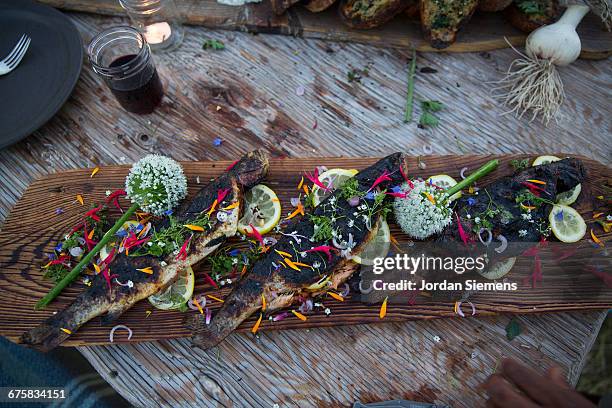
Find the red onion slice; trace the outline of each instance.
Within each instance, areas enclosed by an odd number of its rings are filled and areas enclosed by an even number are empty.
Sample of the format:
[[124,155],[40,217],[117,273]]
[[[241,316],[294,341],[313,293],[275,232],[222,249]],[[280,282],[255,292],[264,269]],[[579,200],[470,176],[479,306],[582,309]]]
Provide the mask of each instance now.
[[290,202],[293,207],[297,207],[300,202],[300,198],[298,197],[292,197],[290,200]]
[[206,325],[209,325],[211,320],[212,314],[211,310],[208,308],[206,308],[205,313],[205,321]]
[[114,341],[114,334],[116,330],[120,329],[124,329],[128,331],[128,340],[132,340],[131,339],[133,333],[132,330],[128,327],[124,325],[116,325],[111,329],[109,337],[110,342],[113,343]]
[[460,174],[461,178],[464,179],[466,178],[465,174],[466,173],[464,172],[468,170],[468,167],[465,167],[461,169]]
[[199,310],[199,308],[195,305],[194,300],[194,299],[198,299],[197,300],[200,305],[202,309],[203,308],[205,307],[207,302],[206,297],[203,293],[199,295],[195,296],[188,301],[187,306],[188,304],[189,309],[194,310]]
[[284,319],[289,316],[289,313],[287,312],[282,312],[274,316],[272,320],[275,322],[280,321]]
[[[490,229],[488,228],[480,228],[478,235],[479,240],[483,245],[488,246],[491,244],[492,240],[492,233]],[[485,242],[482,238],[482,235],[481,235],[483,231],[486,231],[488,235],[487,234],[487,239]]]
[[349,295],[350,291],[350,285],[349,287],[348,283],[344,283],[343,288],[340,293],[343,298],[347,297]]
[[500,233],[497,238],[501,243],[502,244],[498,247],[494,249],[497,253],[503,253],[506,249],[508,245],[507,239],[502,235]]
[[313,310],[313,302],[311,299],[307,299],[300,305],[299,310],[302,314],[308,313]]

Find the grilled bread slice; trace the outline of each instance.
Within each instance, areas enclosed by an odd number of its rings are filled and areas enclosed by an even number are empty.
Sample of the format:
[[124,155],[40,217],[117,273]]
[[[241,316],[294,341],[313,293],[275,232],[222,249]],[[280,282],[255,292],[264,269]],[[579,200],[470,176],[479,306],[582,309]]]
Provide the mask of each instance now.
[[478,4],[478,0],[422,0],[420,9],[422,30],[429,41],[432,47],[439,49],[446,48],[455,41],[457,33],[470,19]]
[[512,4],[503,13],[513,26],[524,32],[528,33],[544,25],[550,24],[556,21],[560,16],[561,12],[559,4],[557,0],[514,0]]
[[353,28],[364,29],[369,29],[377,27],[389,21],[396,15],[406,9],[412,2],[411,0],[341,0],[339,9],[339,13],[343,22],[347,25]]

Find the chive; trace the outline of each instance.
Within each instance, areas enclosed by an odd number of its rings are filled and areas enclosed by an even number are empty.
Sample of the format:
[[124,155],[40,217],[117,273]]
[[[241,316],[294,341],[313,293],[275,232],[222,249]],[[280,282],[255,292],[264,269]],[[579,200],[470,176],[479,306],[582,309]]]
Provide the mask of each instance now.
[[488,162],[466,178],[455,185],[446,190],[446,194],[450,197],[462,189],[472,184],[479,179],[496,169],[499,164],[499,160],[495,159]]
[[406,101],[406,106],[405,111],[404,122],[407,123],[412,121],[413,105],[414,84],[414,80],[416,67],[416,52],[414,48],[412,50],[412,58],[409,69],[408,76],[407,94]]
[[138,204],[133,204],[122,216],[108,232],[106,232],[102,238],[94,248],[86,254],[76,266],[60,281],[52,288],[50,292],[37,302],[35,309],[39,310],[45,307],[60,294],[63,289],[76,279],[82,270],[101,249],[105,246],[124,223],[138,208]]

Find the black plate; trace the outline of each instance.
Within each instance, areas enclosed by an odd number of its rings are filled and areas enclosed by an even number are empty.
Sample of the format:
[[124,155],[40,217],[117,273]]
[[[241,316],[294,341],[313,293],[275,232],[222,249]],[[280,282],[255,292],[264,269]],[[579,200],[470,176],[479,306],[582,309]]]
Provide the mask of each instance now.
[[77,81],[82,67],[83,47],[81,38],[76,28],[65,15],[50,7],[24,0],[0,0],[0,60],[5,58],[24,33],[30,36],[32,41],[26,54],[17,68],[8,74],[0,76],[0,149],[29,135],[49,120],[67,100]]

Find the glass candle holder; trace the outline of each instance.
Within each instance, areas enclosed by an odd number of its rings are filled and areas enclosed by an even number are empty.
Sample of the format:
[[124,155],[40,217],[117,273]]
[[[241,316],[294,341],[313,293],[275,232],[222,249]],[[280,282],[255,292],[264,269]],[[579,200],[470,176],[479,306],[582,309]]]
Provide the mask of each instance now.
[[121,26],[108,29],[95,36],[88,47],[88,56],[94,72],[102,77],[120,104],[125,110],[138,114],[150,114],[161,101],[164,94],[163,87],[154,64],[149,46],[141,33],[133,27]]
[[183,29],[180,23],[180,17],[175,4],[174,0],[119,0],[119,2],[126,11],[131,20],[133,26],[137,28],[144,36],[154,51],[169,51],[178,47],[182,42],[184,34]]

